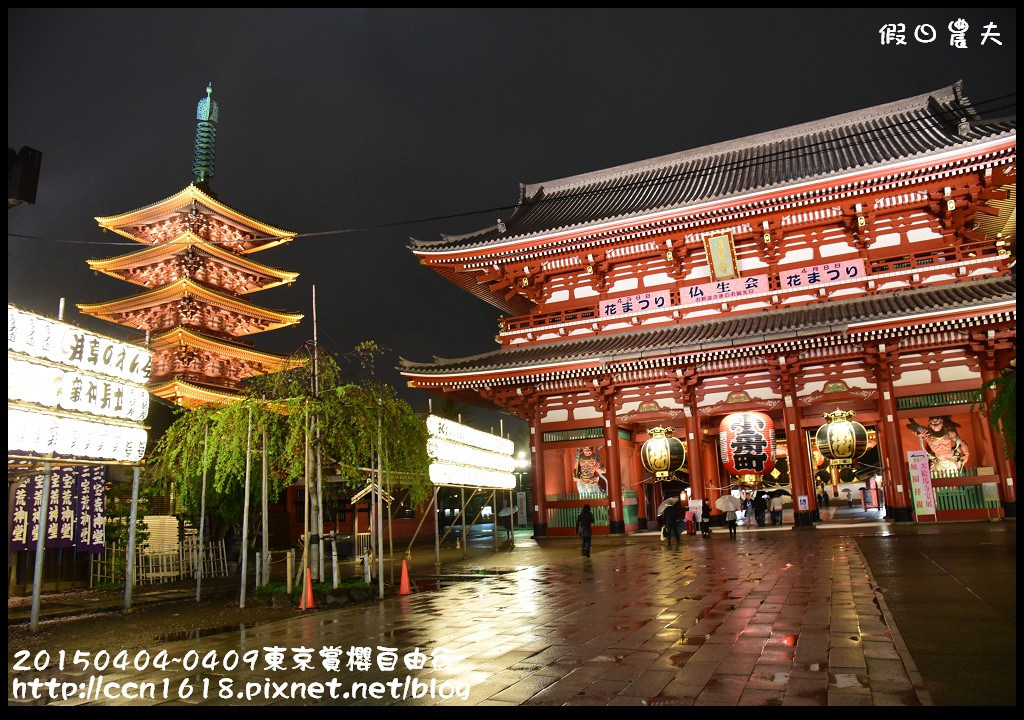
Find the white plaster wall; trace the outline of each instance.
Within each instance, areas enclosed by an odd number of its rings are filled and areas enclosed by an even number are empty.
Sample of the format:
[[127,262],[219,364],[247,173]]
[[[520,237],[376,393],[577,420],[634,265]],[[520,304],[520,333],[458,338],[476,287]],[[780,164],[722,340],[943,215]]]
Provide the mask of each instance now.
[[901,233],[895,232],[876,235],[874,243],[872,245],[872,249],[898,246],[901,242]]
[[973,371],[966,365],[951,367],[943,367],[938,370],[940,380],[944,382],[950,382],[966,380],[981,380],[980,373]]
[[940,233],[929,227],[919,227],[906,231],[907,238],[910,243],[919,242],[940,238],[943,236]]
[[786,265],[791,263],[812,261],[814,257],[813,248],[808,247],[804,248],[795,248],[786,253],[780,261],[779,265]]
[[644,287],[651,287],[669,284],[673,284],[674,280],[671,276],[663,272],[661,273],[656,273],[644,276],[643,279],[643,283]]
[[604,418],[602,414],[594,408],[589,406],[579,407],[573,409],[573,420],[599,419]]
[[568,409],[557,409],[548,411],[541,419],[541,423],[553,423],[568,421]]
[[824,258],[848,254],[853,250],[847,242],[839,242],[837,243],[831,243],[818,246],[818,250],[821,257]]
[[[920,370],[915,370],[904,372],[899,379],[893,382],[893,387],[905,387],[919,385],[931,385],[931,371],[924,369]],[[934,388],[937,390],[941,390],[941,388]]]
[[638,289],[639,281],[637,277],[631,277],[629,278],[625,278],[615,281],[609,291],[610,294]]

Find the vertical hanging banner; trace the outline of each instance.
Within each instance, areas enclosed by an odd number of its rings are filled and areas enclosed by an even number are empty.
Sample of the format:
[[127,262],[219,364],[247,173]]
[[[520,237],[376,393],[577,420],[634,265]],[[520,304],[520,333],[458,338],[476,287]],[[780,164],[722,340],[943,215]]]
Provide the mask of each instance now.
[[930,472],[930,460],[927,452],[921,450],[907,451],[909,471],[914,508],[915,518],[919,522],[934,522],[936,518],[936,512]]
[[[58,530],[55,547],[64,548],[73,547],[75,518],[75,500],[77,492],[76,481],[76,467],[63,467],[60,472],[59,479],[59,485],[55,482],[50,492],[59,494],[58,503],[59,516],[55,524]],[[58,476],[55,472],[52,478],[56,481]]]
[[15,489],[12,510],[10,550],[14,552],[26,550],[28,546],[28,540],[34,509],[32,502],[34,478],[29,478]]
[[[71,548],[84,552],[102,552],[105,526],[105,488],[106,468],[102,466],[66,466],[52,469],[46,539],[43,544],[46,549]],[[10,546],[11,551],[35,551],[39,527],[39,513],[44,475],[31,476],[15,490],[12,508]]]
[[93,496],[92,505],[92,526],[90,542],[87,550],[92,553],[100,553],[104,552],[105,530],[105,504],[106,476],[107,468],[103,466],[92,466],[86,470],[91,471]]
[[91,541],[92,517],[92,487],[91,476],[83,474],[78,477],[78,491],[76,496],[75,513],[76,518],[75,541],[75,549],[81,552],[88,552]]

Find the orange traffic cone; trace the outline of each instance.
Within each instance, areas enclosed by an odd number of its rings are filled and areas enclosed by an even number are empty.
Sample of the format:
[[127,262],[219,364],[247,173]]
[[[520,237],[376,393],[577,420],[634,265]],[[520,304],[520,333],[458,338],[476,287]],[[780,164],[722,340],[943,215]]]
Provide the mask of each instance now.
[[411,593],[410,586],[410,581],[408,573],[407,563],[405,559],[403,559],[401,578],[398,595],[405,595]]
[[305,588],[302,593],[302,598],[300,604],[300,609],[313,609],[315,606],[313,595],[310,568],[306,568]]

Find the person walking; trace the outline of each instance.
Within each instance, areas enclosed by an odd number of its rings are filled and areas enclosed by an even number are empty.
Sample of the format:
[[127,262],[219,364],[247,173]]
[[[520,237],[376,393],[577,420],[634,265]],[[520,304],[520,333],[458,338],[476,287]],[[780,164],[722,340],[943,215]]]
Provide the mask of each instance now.
[[725,514],[725,520],[731,538],[737,538],[737,511],[733,510],[728,510]]
[[784,503],[781,494],[773,497],[770,504],[772,524],[774,526],[782,525]]
[[581,547],[582,555],[586,557],[590,557],[592,534],[592,526],[594,519],[589,504],[584,504],[578,517],[576,524],[576,529],[577,533],[581,538]]
[[744,500],[744,524],[748,527],[753,524],[755,518],[754,517],[755,512],[754,501],[748,494]]
[[756,491],[753,503],[754,503],[754,513],[757,527],[764,527],[766,523],[767,500],[765,494],[760,491]]
[[668,548],[672,546],[673,538],[675,539],[676,547],[680,547],[680,537],[678,523],[678,502],[667,505],[663,514],[663,520],[666,531],[667,544]]

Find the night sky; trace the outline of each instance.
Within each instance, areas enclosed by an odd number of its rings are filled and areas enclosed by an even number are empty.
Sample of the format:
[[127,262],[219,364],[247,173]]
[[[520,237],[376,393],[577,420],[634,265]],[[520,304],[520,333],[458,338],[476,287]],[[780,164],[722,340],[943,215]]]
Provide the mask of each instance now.
[[[394,367],[400,357],[418,361],[493,351],[499,311],[420,266],[407,246],[410,237],[428,240],[475,230],[511,215],[520,183],[534,183],[607,168],[902,99],[964,80],[966,95],[994,116],[1015,115],[1016,12],[1004,9],[748,10],[234,10],[193,8],[160,10],[8,9],[8,145],[33,147],[43,154],[37,201],[8,210],[8,302],[56,318],[60,298],[66,298],[65,320],[114,337],[135,339],[126,329],[79,314],[74,304],[104,302],[139,292],[135,286],[90,271],[85,260],[124,254],[143,247],[99,228],[93,217],[119,214],[165,199],[191,183],[196,104],[211,81],[220,112],[213,188],[222,202],[257,220],[300,234],[294,242],[252,256],[257,261],[301,273],[296,283],[249,296],[259,306],[306,314],[301,325],[253,336],[260,350],[290,354],[312,337],[312,287],[316,286],[319,342],[340,353],[367,339],[388,348],[383,373],[418,410],[426,410],[426,394],[407,389]],[[880,30],[887,22],[906,25],[906,45],[881,45]],[[951,46],[948,25],[960,17],[968,23],[965,49]],[[914,39],[914,28],[927,22],[938,34],[928,45]],[[990,22],[1003,45],[980,39]]]

